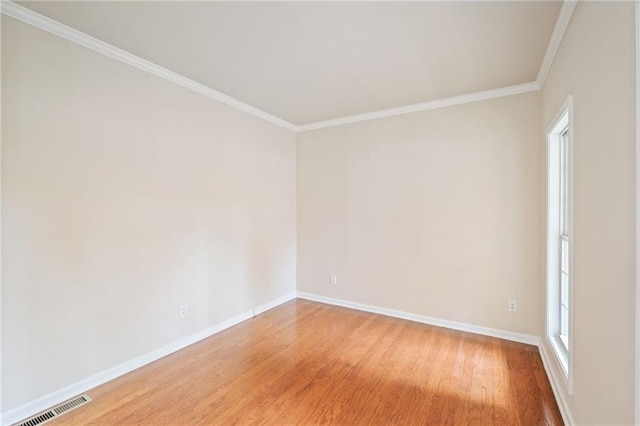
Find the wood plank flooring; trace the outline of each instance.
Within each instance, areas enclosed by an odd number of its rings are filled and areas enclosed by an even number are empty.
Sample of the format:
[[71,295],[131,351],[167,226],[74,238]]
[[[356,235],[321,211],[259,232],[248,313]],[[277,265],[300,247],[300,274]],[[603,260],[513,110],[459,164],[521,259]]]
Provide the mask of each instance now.
[[258,424],[265,425],[301,424],[368,425],[378,424],[415,425],[557,425],[562,421],[536,347],[297,299],[283,305],[88,392],[94,401],[50,423],[61,425],[200,425]]

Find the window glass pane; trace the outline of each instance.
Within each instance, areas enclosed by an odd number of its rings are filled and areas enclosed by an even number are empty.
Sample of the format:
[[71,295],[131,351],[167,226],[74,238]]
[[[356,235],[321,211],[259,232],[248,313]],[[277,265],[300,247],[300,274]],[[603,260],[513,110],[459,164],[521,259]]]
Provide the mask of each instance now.
[[560,337],[563,342],[568,349],[568,334],[569,336],[568,327],[568,309],[567,309],[563,306],[561,310],[561,322]]
[[560,231],[561,235],[568,235],[568,170],[569,166],[568,155],[568,129],[566,129],[561,133],[560,140]]
[[562,306],[567,308],[568,310],[568,286],[569,278],[568,274],[562,273],[561,276],[561,292],[560,302]]
[[570,132],[572,126],[570,104],[567,100],[569,107],[560,113],[557,119],[547,134],[548,161],[547,188],[547,214],[549,219],[547,223],[547,296],[547,315],[548,325],[547,332],[556,355],[567,377],[570,369],[569,362],[570,358],[569,347],[571,336],[569,335],[571,310],[569,285],[572,284],[571,245],[572,232],[571,201],[571,177],[570,170],[572,159]]
[[567,274],[569,273],[569,246],[568,239],[562,238],[561,241],[561,271]]

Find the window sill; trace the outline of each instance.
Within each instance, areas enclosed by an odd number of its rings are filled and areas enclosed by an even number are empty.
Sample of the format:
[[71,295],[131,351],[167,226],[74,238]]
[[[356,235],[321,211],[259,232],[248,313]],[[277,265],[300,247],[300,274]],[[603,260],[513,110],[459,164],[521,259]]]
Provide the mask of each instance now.
[[564,343],[559,336],[548,336],[551,344],[552,349],[558,363],[561,367],[565,379],[568,383],[568,352],[566,347]]

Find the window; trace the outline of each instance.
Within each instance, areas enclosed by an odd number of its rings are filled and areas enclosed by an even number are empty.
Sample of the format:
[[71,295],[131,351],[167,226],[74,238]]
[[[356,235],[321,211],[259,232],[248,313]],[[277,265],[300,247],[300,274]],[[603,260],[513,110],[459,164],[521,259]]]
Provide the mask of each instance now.
[[570,372],[572,353],[571,315],[572,281],[572,242],[573,236],[572,215],[573,211],[572,198],[572,157],[573,153],[572,110],[572,99],[568,98],[547,133],[548,174],[547,203],[548,211],[547,232],[547,338],[565,375],[569,392],[571,392]]
[[559,139],[560,147],[560,157],[559,186],[560,194],[559,207],[560,211],[559,240],[560,273],[559,323],[559,337],[564,347],[568,352],[569,328],[569,302],[568,298],[569,278],[569,256],[568,205],[568,173],[569,169],[568,164],[568,126],[563,129]]

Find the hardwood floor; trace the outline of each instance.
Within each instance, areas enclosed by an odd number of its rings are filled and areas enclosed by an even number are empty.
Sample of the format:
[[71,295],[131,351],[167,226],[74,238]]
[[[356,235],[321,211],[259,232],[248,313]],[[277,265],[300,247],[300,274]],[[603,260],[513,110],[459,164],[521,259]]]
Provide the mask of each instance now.
[[299,424],[307,425],[318,424],[361,425],[380,424],[424,425],[464,424],[557,425],[562,421],[536,347],[297,299],[88,392],[92,402],[55,420],[50,424],[98,425]]

